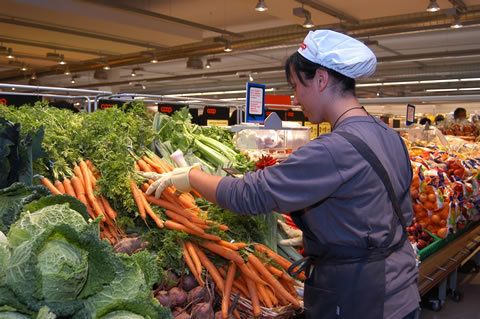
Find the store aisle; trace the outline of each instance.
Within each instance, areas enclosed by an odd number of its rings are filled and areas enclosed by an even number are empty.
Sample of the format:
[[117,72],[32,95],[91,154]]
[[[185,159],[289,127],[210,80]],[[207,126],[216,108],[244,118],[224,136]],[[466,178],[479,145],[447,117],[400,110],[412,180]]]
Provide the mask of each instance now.
[[440,312],[435,312],[425,309],[422,312],[420,319],[480,319],[480,273],[472,274],[467,275],[459,274],[459,290],[465,295],[462,301],[458,303],[448,299]]

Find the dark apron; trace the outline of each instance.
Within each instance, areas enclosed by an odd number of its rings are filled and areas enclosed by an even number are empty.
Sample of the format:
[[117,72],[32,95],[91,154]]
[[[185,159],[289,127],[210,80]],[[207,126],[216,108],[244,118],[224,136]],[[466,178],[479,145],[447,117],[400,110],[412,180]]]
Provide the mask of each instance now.
[[[343,246],[334,244],[323,245],[318,243],[308,226],[303,221],[301,217],[308,209],[292,213],[292,218],[303,233],[305,245],[315,244],[316,256],[310,256],[296,262],[290,267],[289,272],[294,275],[294,269],[299,266],[298,272],[304,270],[307,277],[305,284],[304,296],[305,318],[310,319],[332,319],[336,318],[349,319],[379,319],[383,318],[384,308],[384,303],[386,299],[385,288],[385,259],[394,252],[402,248],[407,238],[405,219],[401,211],[399,202],[387,173],[385,169],[375,154],[368,145],[359,138],[352,134],[344,132],[334,132],[345,138],[364,158],[368,162],[384,184],[396,216],[392,216],[391,230],[383,245],[375,246],[367,236],[365,248]],[[395,236],[398,219],[403,229],[402,238],[398,243],[391,245]],[[402,140],[405,153],[408,154]],[[321,201],[313,206],[321,205]],[[313,251],[307,247],[305,251]]]

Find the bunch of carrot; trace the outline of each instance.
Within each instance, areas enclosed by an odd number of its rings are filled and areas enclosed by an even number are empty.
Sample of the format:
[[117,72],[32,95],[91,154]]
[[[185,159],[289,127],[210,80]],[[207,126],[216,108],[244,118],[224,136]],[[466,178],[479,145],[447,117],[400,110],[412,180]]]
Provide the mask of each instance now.
[[95,194],[96,184],[100,174],[89,160],[81,160],[73,169],[74,175],[70,178],[66,178],[62,181],[56,180],[52,183],[49,179],[42,176],[40,177],[41,183],[49,189],[52,194],[57,195],[69,195],[79,200],[85,205],[90,216],[93,220],[101,215],[100,229],[101,229],[100,235],[102,239],[106,239],[113,245],[117,243],[123,236],[122,232],[117,226],[115,222],[118,214],[111,206],[107,199],[101,196]]
[[[132,192],[138,207],[140,216],[145,219],[148,214],[153,220],[160,219],[157,215],[151,216],[149,203],[164,209],[168,220],[155,223],[160,227],[164,227],[171,230],[183,231],[197,238],[195,242],[189,241],[183,242],[183,253],[184,259],[192,274],[200,285],[205,285],[203,274],[203,268],[210,275],[216,285],[217,291],[222,297],[222,318],[228,318],[229,314],[230,302],[234,294],[238,294],[242,297],[251,301],[253,316],[258,317],[262,314],[261,306],[269,308],[280,306],[293,305],[296,309],[300,306],[294,286],[295,280],[287,274],[286,270],[290,267],[291,263],[264,245],[258,244],[253,245],[254,253],[246,251],[247,243],[231,243],[223,240],[218,236],[205,232],[214,225],[224,232],[228,230],[227,225],[217,225],[212,221],[206,219],[207,213],[203,212],[195,205],[194,198],[191,194],[185,194],[177,195],[173,187],[167,188],[159,199],[144,193],[153,181],[143,184],[140,191],[132,180],[131,184]],[[165,173],[170,171],[174,168],[154,154],[149,153],[137,159],[136,166],[137,171],[148,172]],[[205,252],[219,256],[229,262],[228,268],[217,268]],[[247,255],[246,262],[240,253],[241,249]],[[239,313],[234,309],[233,315],[239,319]],[[303,272],[298,279],[305,279]],[[146,214],[140,213],[145,208]],[[269,261],[274,261],[270,265]]]

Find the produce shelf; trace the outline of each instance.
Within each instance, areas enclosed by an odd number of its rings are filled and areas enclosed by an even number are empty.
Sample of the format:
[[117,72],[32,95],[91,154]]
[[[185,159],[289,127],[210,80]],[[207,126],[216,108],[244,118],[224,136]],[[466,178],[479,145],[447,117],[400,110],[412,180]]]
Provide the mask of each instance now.
[[480,223],[477,222],[475,225],[461,235],[450,242],[444,247],[424,260],[420,265],[419,270],[419,278],[418,283],[420,295],[424,295],[433,288],[437,286],[443,281],[465,261],[471,258],[480,246]]

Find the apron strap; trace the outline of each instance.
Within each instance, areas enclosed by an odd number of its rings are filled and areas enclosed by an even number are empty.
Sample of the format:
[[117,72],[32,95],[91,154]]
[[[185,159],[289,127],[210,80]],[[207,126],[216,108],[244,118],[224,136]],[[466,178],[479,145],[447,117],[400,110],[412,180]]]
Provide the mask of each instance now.
[[[371,166],[386,188],[390,200],[391,200],[394,212],[402,227],[403,232],[406,233],[406,227],[407,227],[405,218],[402,213],[399,202],[388,174],[386,170],[372,149],[360,138],[348,132],[341,131],[342,132],[334,132],[346,139],[364,158]],[[392,219],[392,229],[385,243],[384,247],[389,247],[394,238],[396,231],[396,226],[395,219]],[[404,144],[399,135],[402,145]]]

